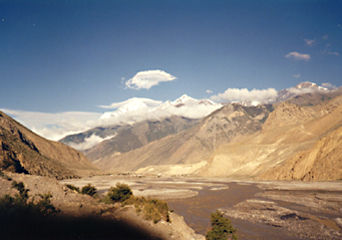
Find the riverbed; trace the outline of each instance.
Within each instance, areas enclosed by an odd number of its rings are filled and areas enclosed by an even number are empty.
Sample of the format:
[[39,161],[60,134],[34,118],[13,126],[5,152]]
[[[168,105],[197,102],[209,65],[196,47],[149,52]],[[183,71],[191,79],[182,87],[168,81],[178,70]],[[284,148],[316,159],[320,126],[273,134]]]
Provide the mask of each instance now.
[[238,231],[239,239],[275,239],[282,240],[305,239],[342,239],[342,182],[318,182],[313,183],[293,182],[276,182],[268,181],[261,182],[226,179],[222,178],[218,179],[181,177],[173,178],[109,175],[111,176],[96,176],[88,178],[65,180],[61,182],[81,187],[89,183],[95,186],[101,193],[105,193],[109,188],[117,183],[125,183],[131,187],[135,195],[163,199],[168,202],[169,208],[184,217],[185,221],[197,232],[204,235],[210,227],[210,214],[219,208],[231,220],[233,225]]

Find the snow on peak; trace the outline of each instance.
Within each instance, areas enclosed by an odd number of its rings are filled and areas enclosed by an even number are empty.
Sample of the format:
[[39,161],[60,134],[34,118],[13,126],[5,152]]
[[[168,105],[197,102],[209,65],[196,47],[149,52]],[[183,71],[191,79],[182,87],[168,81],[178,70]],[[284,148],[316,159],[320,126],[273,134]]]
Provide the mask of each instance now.
[[179,107],[181,107],[187,105],[200,105],[198,104],[207,105],[214,105],[218,104],[214,102],[209,99],[196,99],[189,96],[185,94],[179,98],[172,102],[171,103],[176,106]]
[[198,100],[191,97],[185,94],[184,94],[179,98],[178,98],[175,100],[171,102],[174,105],[180,107],[187,104],[194,104],[198,103]]
[[328,92],[337,88],[332,85],[333,84],[327,83],[323,83],[321,86],[315,83],[311,82],[303,82],[301,83],[300,83],[294,87],[288,88],[280,91],[279,94],[278,101],[283,101],[292,97],[300,95],[309,93],[322,92]]
[[312,88],[316,89],[320,87],[315,83],[313,82],[305,81],[307,82],[302,82],[295,86],[295,88],[300,89]]
[[112,104],[108,106],[101,106],[104,108],[112,108],[116,110],[112,111],[109,111],[102,114],[101,119],[103,125],[129,123],[129,124],[145,120],[151,120],[160,119],[174,115],[195,119],[205,117],[222,106],[222,104],[212,102],[211,100],[205,99],[199,100],[184,94],[179,98],[173,101],[167,101],[163,102],[145,98],[132,98],[122,102]]
[[317,84],[312,82],[306,81],[307,82],[302,82],[297,85],[296,88],[300,88],[298,89],[304,88],[308,88],[317,87]]
[[135,97],[131,98],[121,102],[112,103],[111,105],[102,105],[98,107],[109,109],[124,108],[132,108],[134,109],[138,107],[139,106],[144,106],[142,107],[149,106],[156,106],[162,103],[161,101],[145,98],[140,98]]
[[295,86],[296,87],[288,88],[287,90],[293,93],[298,95],[300,94],[313,92],[322,91],[328,91],[329,89],[324,86],[320,86],[317,84],[312,82],[306,81],[308,82],[303,82]]

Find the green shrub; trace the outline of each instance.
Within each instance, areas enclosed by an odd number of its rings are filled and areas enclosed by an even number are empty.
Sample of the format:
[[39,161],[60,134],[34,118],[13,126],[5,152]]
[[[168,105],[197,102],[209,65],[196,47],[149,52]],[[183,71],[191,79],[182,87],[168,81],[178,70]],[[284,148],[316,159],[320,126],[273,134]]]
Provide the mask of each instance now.
[[67,186],[70,190],[75,191],[79,193],[80,193],[80,188],[75,186],[71,184],[66,184],[66,188]]
[[123,202],[130,198],[133,194],[132,191],[128,185],[124,184],[117,183],[116,186],[117,187],[111,187],[108,192],[107,195],[107,197],[110,201],[115,202]]
[[81,192],[82,194],[86,194],[92,196],[93,196],[97,193],[97,189],[93,186],[90,184],[85,185],[87,186],[82,187]]
[[155,223],[156,223],[163,219],[168,222],[170,221],[169,214],[168,206],[166,202],[160,200],[152,199],[148,199],[144,205],[143,210],[144,215],[147,220],[151,220]]
[[206,239],[207,240],[225,240],[230,239],[237,240],[236,231],[231,224],[230,220],[222,215],[224,214],[223,213],[217,210],[217,211],[211,214],[211,229],[207,232]]
[[119,183],[114,187],[111,187],[108,192],[106,196],[105,201],[107,203],[120,202],[124,205],[134,205],[135,209],[138,214],[142,214],[146,220],[150,220],[154,222],[154,223],[158,223],[162,219],[170,223],[169,210],[167,203],[164,201],[153,199],[147,199],[143,197],[134,197],[132,191],[128,185]]
[[136,197],[132,196],[130,199],[126,200],[123,204],[128,205],[134,205],[136,210],[139,215],[141,212],[146,220],[151,220],[155,223],[157,223],[162,219],[168,222],[170,222],[169,211],[168,205],[165,201],[154,199],[147,199],[143,197]]

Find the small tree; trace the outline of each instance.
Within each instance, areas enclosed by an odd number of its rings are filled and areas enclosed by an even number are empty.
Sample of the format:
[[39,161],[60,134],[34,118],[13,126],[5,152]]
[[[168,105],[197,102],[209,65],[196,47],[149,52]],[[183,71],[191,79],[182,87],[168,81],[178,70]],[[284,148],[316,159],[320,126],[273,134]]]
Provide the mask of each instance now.
[[123,202],[131,197],[133,193],[129,186],[125,184],[118,183],[117,182],[116,187],[111,187],[108,192],[107,195],[110,201],[115,202]]
[[93,186],[90,184],[85,185],[87,186],[82,187],[81,192],[82,194],[86,194],[92,196],[93,196],[97,193],[97,189]]
[[217,211],[211,214],[211,229],[207,232],[206,239],[207,240],[226,240],[228,239],[237,240],[236,231],[231,224],[230,220],[228,218],[224,217],[223,213],[217,210]]

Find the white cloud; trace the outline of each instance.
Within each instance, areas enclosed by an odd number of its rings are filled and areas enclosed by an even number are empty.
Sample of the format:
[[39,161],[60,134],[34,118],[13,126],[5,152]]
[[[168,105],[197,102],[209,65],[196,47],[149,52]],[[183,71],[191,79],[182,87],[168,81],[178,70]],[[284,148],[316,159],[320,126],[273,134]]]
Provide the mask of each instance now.
[[211,101],[207,99],[198,100],[185,95],[174,101],[165,101],[165,102],[144,98],[132,98],[122,102],[112,104],[108,106],[101,106],[108,108],[117,108],[113,111],[104,112],[100,119],[102,125],[115,124],[131,124],[135,122],[146,120],[160,119],[174,115],[190,118],[201,118],[222,107],[222,105]]
[[315,40],[311,39],[304,39],[304,40],[306,44],[306,45],[311,46],[313,46],[315,44]]
[[333,85],[329,83],[323,83],[320,85],[317,84],[312,82],[303,82],[294,87],[288,88],[286,89],[289,94],[294,96],[308,93],[323,92],[327,92],[335,89],[337,88]]
[[[57,141],[68,135],[82,132],[94,127],[121,124],[130,124],[145,120],[157,120],[174,115],[192,118],[201,118],[209,114],[222,106],[221,104],[215,103],[207,99],[198,100],[185,95],[174,101],[166,101],[164,102],[146,98],[132,98],[125,101],[102,106],[104,108],[113,110],[102,113],[90,112],[72,112],[50,113],[24,111],[5,109],[0,109],[36,133],[48,139]],[[84,142],[79,145],[74,145],[75,148],[84,149],[106,139],[96,136],[91,136]]]
[[332,90],[336,89],[337,87],[334,85],[328,82],[324,82],[326,83],[322,83],[321,86],[327,89]]
[[84,142],[80,143],[69,143],[70,146],[78,150],[85,150],[90,148],[102,142],[103,141],[110,139],[116,136],[116,135],[109,136],[105,138],[101,138],[101,137],[94,134],[92,134],[92,135],[84,139]]
[[246,88],[241,89],[235,88],[228,88],[224,93],[220,93],[211,97],[212,100],[218,102],[233,102],[248,103],[254,105],[266,103],[271,103],[275,101],[278,95],[278,91],[273,88],[263,89],[255,89],[249,90]]
[[214,92],[212,90],[208,89],[206,91],[207,94],[212,94]]
[[311,56],[308,54],[299,53],[295,51],[291,52],[284,56],[287,58],[298,60],[302,60],[306,61],[310,60]]
[[77,133],[88,129],[95,126],[97,120],[101,115],[101,113],[89,112],[71,112],[51,113],[35,112],[16,110],[2,109],[0,110],[4,112],[9,115],[22,124],[29,128],[36,133],[48,139],[56,141],[67,135]]
[[131,98],[127,100],[120,102],[116,102],[109,105],[101,105],[98,107],[106,109],[112,109],[119,108],[123,106],[129,107],[131,109],[126,109],[126,111],[133,110],[137,108],[141,108],[142,106],[142,105],[150,107],[151,105],[151,107],[160,105],[162,103],[161,101],[145,98]]
[[294,88],[289,88],[286,90],[290,93],[294,95],[302,95],[302,94],[318,92],[322,91],[326,91],[326,89],[324,88],[296,88],[292,87]]
[[326,40],[330,37],[327,35],[328,34],[322,36],[323,41],[324,40]]
[[176,77],[162,70],[148,70],[146,71],[141,71],[135,74],[132,78],[125,82],[126,87],[137,90],[144,89],[149,89],[154,86],[158,85],[161,82],[165,82],[172,81],[176,79]]
[[335,51],[327,51],[326,54],[331,55],[338,56],[341,54],[339,52]]
[[292,75],[292,77],[297,79],[301,77],[301,74],[296,74]]

